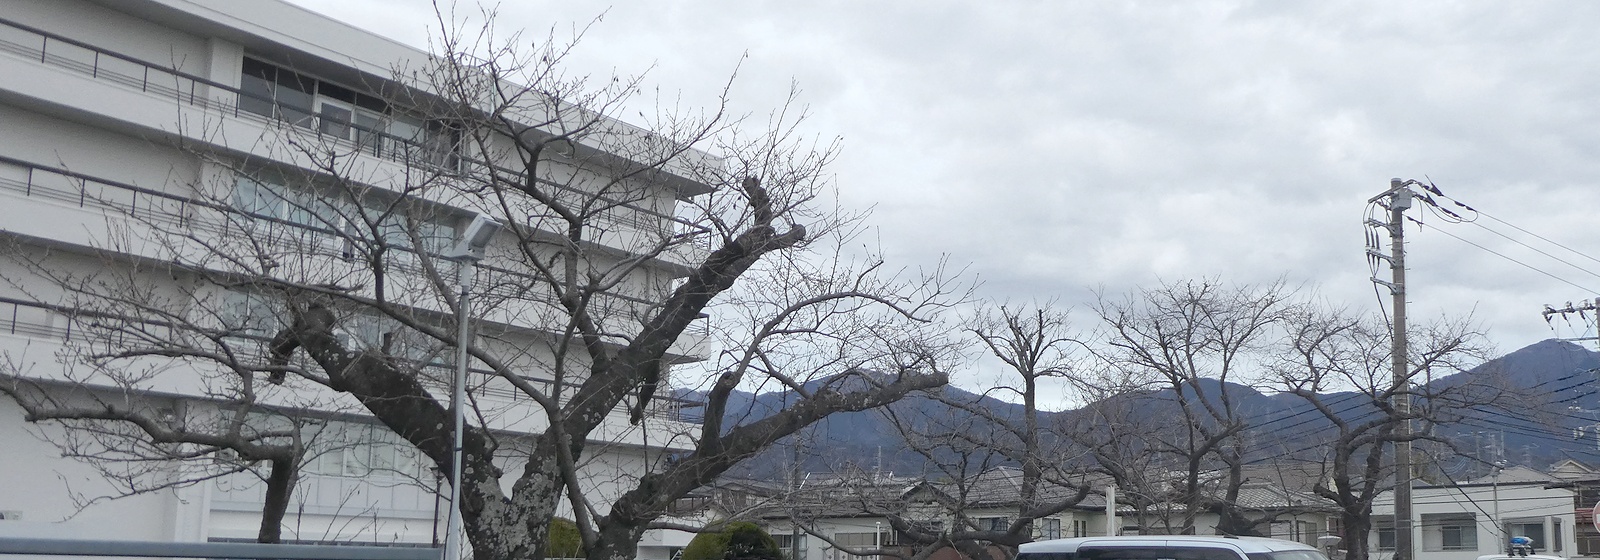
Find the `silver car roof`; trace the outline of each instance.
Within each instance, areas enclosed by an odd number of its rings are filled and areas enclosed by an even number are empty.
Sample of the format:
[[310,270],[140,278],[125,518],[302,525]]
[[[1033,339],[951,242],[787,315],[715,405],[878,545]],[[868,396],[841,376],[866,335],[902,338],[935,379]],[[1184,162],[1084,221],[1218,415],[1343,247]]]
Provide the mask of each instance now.
[[1085,537],[1039,541],[1023,544],[1018,550],[1022,553],[1074,552],[1081,546],[1174,546],[1231,548],[1244,553],[1272,552],[1291,550],[1317,550],[1312,546],[1297,542],[1270,538],[1180,535],[1142,535],[1138,536],[1117,536]]

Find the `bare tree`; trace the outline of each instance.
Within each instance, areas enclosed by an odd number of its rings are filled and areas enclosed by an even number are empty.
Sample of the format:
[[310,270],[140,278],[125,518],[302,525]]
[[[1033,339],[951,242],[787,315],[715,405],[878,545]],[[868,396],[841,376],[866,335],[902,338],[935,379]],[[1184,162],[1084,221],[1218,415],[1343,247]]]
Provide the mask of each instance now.
[[[112,233],[85,257],[95,263],[67,272],[31,244],[11,254],[55,300],[80,311],[71,320],[97,335],[96,359],[118,358],[75,382],[137,395],[157,389],[143,364],[167,359],[160,368],[187,383],[226,389],[205,396],[240,411],[264,405],[328,414],[368,414],[442,472],[450,472],[452,452],[447,372],[435,364],[461,347],[474,366],[462,465],[462,515],[476,558],[506,560],[542,557],[550,519],[564,509],[574,516],[590,559],[631,559],[639,538],[675,501],[773,442],[835,412],[867,410],[946,383],[939,314],[967,296],[946,270],[896,271],[876,256],[845,254],[864,217],[829,206],[834,144],[804,137],[792,98],[762,128],[725,114],[725,100],[708,112],[663,112],[642,130],[612,116],[635,104],[640,81],[627,77],[595,84],[564,76],[560,63],[571,47],[554,41],[524,52],[521,37],[498,38],[492,21],[471,29],[441,15],[443,54],[422,65],[335,85],[299,73],[292,65],[246,59],[245,87],[221,99],[234,113],[261,116],[269,131],[250,146],[226,146],[212,131],[239,124],[225,119],[187,129],[180,150],[199,165],[155,207],[125,208],[103,200]],[[476,336],[457,339],[460,266],[440,256],[474,212],[507,224],[476,273]],[[739,387],[786,387],[796,395],[784,409],[761,414],[730,409]],[[706,388],[700,425],[664,420],[659,413],[674,402],[673,385]],[[355,109],[301,106],[294,96],[272,94],[284,83],[353,95]],[[697,333],[720,349],[711,360],[693,364]],[[604,452],[614,443],[621,449],[669,449],[641,453],[627,465]],[[166,437],[144,429],[127,439],[154,442]],[[196,448],[202,456],[255,441]],[[93,420],[143,423],[132,416]]]
[[[1441,429],[1469,418],[1477,411],[1519,407],[1524,404],[1497,374],[1457,376],[1446,382],[1435,382],[1433,376],[1457,373],[1488,358],[1482,335],[1468,320],[1441,320],[1411,328],[1407,373],[1399,379],[1392,372],[1390,327],[1385,321],[1352,316],[1339,312],[1307,307],[1287,318],[1290,337],[1272,363],[1282,387],[1311,405],[1316,423],[1310,427],[1300,426],[1288,439],[1304,443],[1282,452],[1320,460],[1324,470],[1314,491],[1339,507],[1342,533],[1341,547],[1347,551],[1347,559],[1362,560],[1368,556],[1373,501],[1393,483],[1396,465],[1388,454],[1395,442],[1430,442],[1449,447],[1450,441]],[[1393,405],[1398,396],[1414,400],[1414,406],[1404,414]],[[1402,422],[1412,422],[1413,430],[1398,431]]]
[[[975,395],[959,391],[920,395],[880,410],[903,446],[923,463],[920,472],[890,476],[875,468],[871,477],[842,473],[839,480],[854,481],[862,490],[840,493],[824,488],[798,489],[781,508],[814,537],[853,554],[893,556],[922,559],[943,551],[982,560],[1014,553],[1018,545],[1034,540],[1041,519],[1050,518],[1080,502],[1088,493],[1080,473],[1072,472],[1074,450],[1069,439],[1054,435],[1040,420],[1041,383],[1071,376],[1080,345],[1066,312],[1044,304],[1015,308],[1001,304],[966,319],[965,330],[988,358],[1005,365],[1007,373],[996,388]],[[826,518],[844,515],[882,516],[893,533],[894,546],[866,547],[838,542],[814,529]],[[994,408],[995,398],[1020,401],[1017,407]]]
[[1179,533],[1192,532],[1196,515],[1206,511],[1219,516],[1218,531],[1225,534],[1260,535],[1263,518],[1253,517],[1238,506],[1239,492],[1244,483],[1244,468],[1251,450],[1246,436],[1252,415],[1228,384],[1251,385],[1260,373],[1253,362],[1277,337],[1279,322],[1294,305],[1293,293],[1280,282],[1263,286],[1226,286],[1213,279],[1162,284],[1119,300],[1102,296],[1096,308],[1108,332],[1105,355],[1117,369],[1134,379],[1149,379],[1176,408],[1180,417],[1136,436],[1139,441],[1101,444],[1098,449],[1137,450],[1166,457],[1170,475],[1148,481],[1149,473],[1135,474],[1104,453],[1106,471],[1141,504],[1168,502],[1179,506],[1177,519],[1163,518],[1166,530]]

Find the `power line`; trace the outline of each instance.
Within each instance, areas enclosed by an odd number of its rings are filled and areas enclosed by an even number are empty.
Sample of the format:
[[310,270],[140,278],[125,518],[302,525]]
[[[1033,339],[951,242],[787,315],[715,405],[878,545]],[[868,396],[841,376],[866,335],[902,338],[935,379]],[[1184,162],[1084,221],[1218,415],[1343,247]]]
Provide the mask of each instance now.
[[[1440,217],[1451,223],[1472,223],[1499,235],[1505,236],[1477,223],[1477,216],[1486,217],[1509,227],[1596,263],[1600,263],[1600,259],[1589,255],[1470,206],[1442,192],[1431,180],[1425,184],[1418,183],[1422,188],[1432,194],[1449,201],[1458,207],[1473,213],[1474,217],[1469,219],[1441,207],[1433,197],[1425,194],[1420,197],[1437,215],[1441,212],[1445,215]],[[1531,249],[1531,246],[1518,242]],[[1555,259],[1560,260],[1558,257],[1550,256]]]
[[[1596,290],[1582,286],[1566,279],[1518,260],[1474,242],[1470,241],[1439,228],[1434,228],[1435,231],[1500,257],[1506,260],[1524,267],[1554,279],[1590,293],[1596,293]],[[1408,217],[1407,219],[1412,221],[1420,226],[1423,225],[1420,221]]]
[[1540,254],[1580,271],[1595,277],[1600,278],[1600,273],[1596,273],[1564,259],[1557,257],[1537,248],[1475,222],[1468,222],[1473,225],[1516,244],[1520,245]]

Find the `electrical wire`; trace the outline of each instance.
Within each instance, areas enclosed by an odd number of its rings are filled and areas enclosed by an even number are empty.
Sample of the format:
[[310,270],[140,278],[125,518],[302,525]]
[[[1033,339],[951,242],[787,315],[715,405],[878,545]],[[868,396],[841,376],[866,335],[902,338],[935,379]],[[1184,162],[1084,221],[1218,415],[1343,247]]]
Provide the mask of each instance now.
[[[1438,217],[1440,212],[1445,213],[1441,218],[1453,223],[1472,223],[1492,232],[1494,231],[1478,223],[1477,216],[1485,217],[1574,254],[1600,264],[1600,259],[1589,255],[1470,206],[1442,192],[1430,178],[1427,183],[1413,182],[1429,193],[1449,201],[1459,208],[1472,213],[1473,218],[1467,218],[1440,207],[1435,199],[1427,194],[1419,196]],[[1531,249],[1533,247],[1523,244]],[[1498,235],[1505,235],[1494,232]]]
[[[1584,291],[1591,293],[1597,293],[1596,290],[1580,285],[1561,277],[1518,260],[1474,242],[1470,241],[1439,228],[1434,228],[1435,231],[1500,257],[1506,260],[1524,267]],[[1419,221],[1408,217],[1408,219],[1419,225],[1424,225]]]
[[1600,274],[1582,267],[1576,264],[1556,256],[1511,237],[1505,234],[1486,227],[1479,223],[1475,222],[1468,222],[1475,226],[1514,243],[1522,246],[1581,272],[1600,279]]
[[[1315,442],[1296,449],[1272,455],[1255,458],[1247,461],[1248,464],[1256,464],[1296,456],[1312,450],[1327,447],[1327,442]],[[1517,429],[1507,430],[1531,437],[1540,437],[1549,436],[1543,441],[1564,441],[1565,428],[1558,431],[1546,430],[1542,425],[1536,428],[1513,425]],[[1461,422],[1466,425],[1494,430],[1504,430],[1510,421],[1525,421],[1525,419],[1508,414],[1482,408],[1479,412],[1502,419],[1508,423],[1490,426],[1474,424],[1469,418]],[[1545,381],[1527,389],[1531,389],[1566,380],[1596,371],[1592,369],[1587,371],[1573,374]],[[1546,392],[1535,397],[1551,397],[1563,391],[1581,386],[1586,383],[1581,383]],[[1592,393],[1588,393],[1553,401],[1549,404],[1561,404],[1572,401]],[[1556,416],[1591,422],[1589,418],[1556,412]],[[1291,441],[1310,434],[1308,433],[1285,435],[1279,439]],[[1335,413],[1340,414],[1359,408],[1368,403],[1359,403]],[[1318,419],[1314,418],[1294,425],[1298,426]]]

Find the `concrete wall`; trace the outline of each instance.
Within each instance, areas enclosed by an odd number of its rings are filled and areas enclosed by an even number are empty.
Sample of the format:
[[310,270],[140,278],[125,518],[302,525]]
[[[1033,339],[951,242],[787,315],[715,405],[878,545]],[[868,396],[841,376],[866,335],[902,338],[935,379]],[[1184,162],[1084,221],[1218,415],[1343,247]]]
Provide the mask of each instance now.
[[0,472],[5,483],[0,495],[0,510],[5,516],[0,521],[0,536],[51,538],[83,537],[137,540],[172,540],[175,534],[178,503],[173,492],[160,492],[111,501],[100,500],[87,508],[78,509],[82,502],[119,494],[120,490],[107,482],[100,472],[81,462],[61,457],[61,451],[53,442],[62,441],[63,431],[57,426],[25,423],[21,409],[9,399],[0,398],[0,450]]

